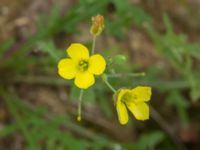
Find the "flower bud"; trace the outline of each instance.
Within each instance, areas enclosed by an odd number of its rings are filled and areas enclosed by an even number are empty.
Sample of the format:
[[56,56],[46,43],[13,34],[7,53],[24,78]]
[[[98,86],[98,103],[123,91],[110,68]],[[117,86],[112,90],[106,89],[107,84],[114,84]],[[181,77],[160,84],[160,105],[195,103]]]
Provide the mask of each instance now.
[[93,17],[92,18],[92,25],[90,29],[90,33],[95,36],[99,35],[99,33],[100,35],[104,28],[104,17],[103,16],[98,14],[99,15],[97,15]]

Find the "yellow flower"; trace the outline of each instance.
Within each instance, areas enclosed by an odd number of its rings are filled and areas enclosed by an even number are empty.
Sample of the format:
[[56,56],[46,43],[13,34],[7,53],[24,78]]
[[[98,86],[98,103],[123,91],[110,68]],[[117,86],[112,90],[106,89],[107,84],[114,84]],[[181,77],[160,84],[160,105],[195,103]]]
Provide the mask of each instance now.
[[118,115],[119,122],[122,124],[126,124],[128,121],[128,113],[127,109],[134,115],[137,120],[145,120],[149,119],[149,108],[147,104],[144,102],[148,102],[150,100],[151,96],[151,87],[143,86],[139,86],[133,89],[121,89],[117,92],[116,97],[116,107]]
[[99,75],[103,73],[105,69],[106,65],[105,59],[99,54],[94,54],[96,55],[89,56],[89,52],[87,48],[83,45],[78,43],[73,43],[75,44],[71,44],[69,48],[68,47],[67,52],[70,58],[61,59],[58,64],[58,74],[65,79],[74,79],[75,85],[80,88],[82,89],[86,89],[91,86],[95,83],[95,80],[94,75]]

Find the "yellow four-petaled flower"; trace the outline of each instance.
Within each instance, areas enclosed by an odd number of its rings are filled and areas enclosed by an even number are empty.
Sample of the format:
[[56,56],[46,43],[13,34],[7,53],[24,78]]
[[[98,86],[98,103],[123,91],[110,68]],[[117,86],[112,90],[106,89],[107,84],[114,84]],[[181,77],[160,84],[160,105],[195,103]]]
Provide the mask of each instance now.
[[139,86],[133,89],[120,89],[116,94],[116,107],[118,115],[119,122],[122,124],[126,124],[128,121],[128,114],[127,107],[137,120],[145,120],[149,119],[149,106],[144,102],[148,102],[150,100],[151,96],[151,87],[143,86]]
[[94,54],[96,55],[89,56],[89,52],[87,48],[83,45],[78,43],[73,43],[75,44],[71,44],[69,48],[68,47],[67,52],[70,58],[61,59],[58,64],[58,71],[59,75],[65,79],[74,79],[75,85],[80,88],[82,89],[86,89],[93,85],[95,82],[94,74],[95,75],[101,75],[104,71],[106,67],[106,62],[104,58],[99,54]]

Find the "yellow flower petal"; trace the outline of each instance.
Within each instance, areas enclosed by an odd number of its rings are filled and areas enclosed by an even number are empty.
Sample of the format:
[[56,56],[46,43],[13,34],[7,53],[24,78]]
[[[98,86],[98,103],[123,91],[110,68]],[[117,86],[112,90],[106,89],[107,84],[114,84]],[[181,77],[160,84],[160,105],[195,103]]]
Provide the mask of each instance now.
[[117,112],[119,121],[122,125],[126,124],[128,121],[128,113],[125,105],[123,105],[125,104],[120,101],[118,101],[116,105]]
[[136,96],[135,101],[136,102],[146,102],[150,100],[152,92],[151,94],[151,87],[145,86],[139,86],[131,90],[131,93]]
[[125,96],[123,95],[130,91],[129,89],[121,89],[117,92],[116,101],[116,107],[118,115],[119,122],[124,125],[125,124],[128,122],[128,113],[125,105],[122,101],[122,97]]
[[130,110],[137,120],[145,120],[149,119],[149,108],[147,104],[143,103],[133,104],[135,103],[128,103],[127,106],[129,110]]
[[75,78],[75,85],[78,87],[82,89],[86,89],[93,85],[95,81],[94,75],[90,73],[87,71],[83,72],[78,72]]
[[88,59],[89,57],[89,52],[87,48],[87,47],[84,46],[84,45],[77,43],[73,43],[75,44],[71,44],[69,48],[67,50],[68,55],[73,59],[77,60],[77,59],[79,60],[84,59]]
[[96,54],[94,55],[89,58],[89,69],[88,67],[89,72],[94,73],[92,74],[98,75],[102,74],[104,71],[106,66],[106,62],[104,58],[100,55],[98,54]]
[[75,62],[71,59],[61,59],[58,64],[58,74],[62,77],[66,79],[73,79],[75,76],[77,71],[76,70]]

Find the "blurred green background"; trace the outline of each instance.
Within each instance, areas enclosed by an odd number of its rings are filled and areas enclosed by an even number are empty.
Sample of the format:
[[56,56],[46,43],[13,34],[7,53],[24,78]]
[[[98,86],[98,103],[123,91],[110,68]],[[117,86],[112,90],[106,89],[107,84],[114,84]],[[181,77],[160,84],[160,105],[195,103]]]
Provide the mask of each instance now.
[[[0,0],[0,128],[0,150],[160,150],[187,150],[198,150],[200,146],[200,68],[200,4],[199,0],[170,0],[166,1],[154,0],[49,0]],[[102,35],[97,38],[96,51],[105,56],[111,69],[106,70],[111,74],[137,72],[146,72],[146,77],[135,77],[109,78],[110,82],[117,88],[124,87],[134,87],[138,85],[150,85],[154,89],[151,101],[151,115],[149,120],[144,122],[137,121],[131,116],[128,125],[122,127],[118,122],[115,108],[112,99],[112,92],[98,79],[96,84],[84,92],[82,122],[76,122],[78,89],[73,86],[73,82],[61,79],[57,73],[57,64],[60,59],[66,57],[66,49],[71,43],[76,42],[82,43],[91,48],[92,43],[92,37],[89,33],[91,22],[91,17],[97,14],[102,14],[105,18],[105,29]],[[120,59],[120,54],[125,55],[127,60]]]

